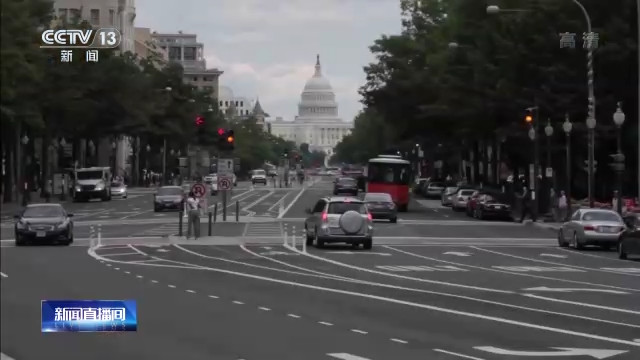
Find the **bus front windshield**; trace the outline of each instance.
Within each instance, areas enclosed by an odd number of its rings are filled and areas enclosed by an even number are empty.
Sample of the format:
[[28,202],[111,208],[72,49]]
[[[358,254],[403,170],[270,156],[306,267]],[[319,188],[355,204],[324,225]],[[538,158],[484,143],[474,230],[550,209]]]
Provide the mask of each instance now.
[[391,184],[409,184],[410,180],[410,164],[394,163],[372,163],[374,162],[368,164],[367,177],[368,182]]

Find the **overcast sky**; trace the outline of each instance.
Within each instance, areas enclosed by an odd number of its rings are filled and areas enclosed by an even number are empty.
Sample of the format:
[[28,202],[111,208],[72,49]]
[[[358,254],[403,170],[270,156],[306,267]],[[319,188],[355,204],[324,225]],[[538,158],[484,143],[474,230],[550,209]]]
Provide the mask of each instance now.
[[199,41],[205,44],[205,56],[209,67],[216,67],[224,71],[219,84],[231,87],[236,96],[259,97],[264,109],[273,117],[280,116],[291,121],[296,113],[300,93],[307,79],[312,76],[316,58],[316,54],[320,54],[324,74],[331,80],[340,106],[340,115],[346,121],[351,121],[361,107],[357,90],[364,82],[364,73],[361,67],[374,60],[367,47],[382,34],[398,33],[400,29],[400,17],[399,0],[182,0],[178,1],[156,0],[136,0],[136,27],[148,27],[161,33],[183,32],[197,34]]

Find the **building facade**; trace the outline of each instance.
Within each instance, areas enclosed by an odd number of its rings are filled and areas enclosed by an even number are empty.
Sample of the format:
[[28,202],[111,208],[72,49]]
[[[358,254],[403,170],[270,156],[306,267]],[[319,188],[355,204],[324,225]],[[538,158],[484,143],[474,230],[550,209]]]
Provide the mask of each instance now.
[[347,135],[352,131],[353,124],[343,121],[339,116],[339,107],[329,80],[323,76],[319,55],[318,55],[313,76],[307,81],[301,94],[301,99],[298,105],[298,114],[293,121],[288,121],[278,118],[270,123],[271,133],[286,140],[294,141],[298,144],[305,143],[309,144],[310,151],[323,151],[330,157],[334,152],[334,147]]
[[153,39],[151,29],[147,28],[138,28],[136,27],[134,32],[135,36],[134,49],[136,55],[140,58],[147,58],[152,55],[155,55],[159,57],[159,61],[156,65],[160,68],[166,64],[169,60],[167,51],[156,44],[155,40]]
[[193,34],[186,34],[180,31],[176,34],[170,34],[153,32],[152,37],[161,48],[167,52],[169,61],[179,62],[184,69],[184,73],[185,81],[195,86],[199,89],[209,92],[213,98],[218,98],[219,90],[219,77],[224,73],[216,68],[208,69],[204,55],[204,44],[197,41],[197,35]]
[[219,102],[219,107],[220,111],[226,114],[241,118],[247,118],[250,116],[253,109],[253,105],[251,100],[245,97],[239,96],[234,95],[232,89],[226,86],[220,86],[218,98]]

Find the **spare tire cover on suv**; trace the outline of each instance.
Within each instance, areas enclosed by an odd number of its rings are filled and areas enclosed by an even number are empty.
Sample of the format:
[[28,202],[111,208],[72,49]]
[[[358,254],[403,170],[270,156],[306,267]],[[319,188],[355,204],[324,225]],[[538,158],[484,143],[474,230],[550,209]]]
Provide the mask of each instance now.
[[347,211],[340,217],[339,222],[340,228],[347,234],[354,234],[358,233],[364,224],[365,220],[361,214],[355,211]]

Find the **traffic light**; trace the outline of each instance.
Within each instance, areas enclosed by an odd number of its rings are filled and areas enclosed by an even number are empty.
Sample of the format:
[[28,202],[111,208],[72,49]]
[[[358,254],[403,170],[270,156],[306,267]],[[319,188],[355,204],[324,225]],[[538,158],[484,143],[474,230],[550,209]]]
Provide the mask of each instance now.
[[195,120],[196,132],[196,139],[198,144],[204,144],[205,140],[205,118],[202,116],[197,116]]
[[218,149],[221,151],[232,152],[235,148],[235,140],[234,131],[230,129],[224,129],[220,128],[217,132],[218,136]]
[[533,115],[532,110],[527,110],[524,118],[526,123],[528,124],[532,124],[533,120]]

